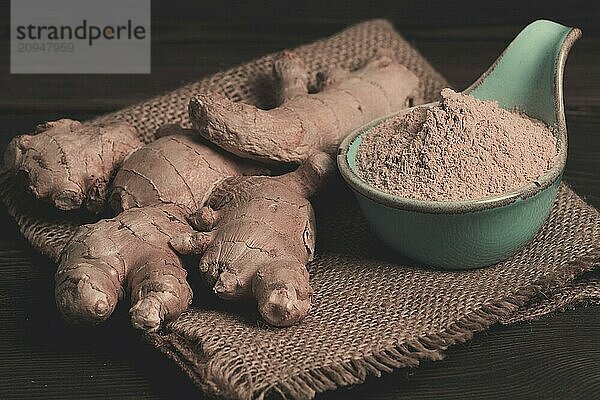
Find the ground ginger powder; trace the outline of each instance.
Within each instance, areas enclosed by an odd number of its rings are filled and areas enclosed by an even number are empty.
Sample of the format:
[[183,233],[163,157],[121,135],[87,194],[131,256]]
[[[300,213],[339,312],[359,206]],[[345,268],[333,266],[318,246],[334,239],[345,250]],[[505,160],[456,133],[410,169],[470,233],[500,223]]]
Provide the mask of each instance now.
[[360,177],[379,190],[395,195],[421,200],[454,201],[480,198],[502,194],[535,181],[553,166],[557,157],[557,146],[556,139],[547,125],[521,113],[508,111],[499,107],[496,102],[479,100],[471,96],[458,93],[446,88],[441,91],[442,99],[438,104],[429,108],[417,108],[407,114],[392,118],[377,126],[364,136],[357,153],[357,168]]

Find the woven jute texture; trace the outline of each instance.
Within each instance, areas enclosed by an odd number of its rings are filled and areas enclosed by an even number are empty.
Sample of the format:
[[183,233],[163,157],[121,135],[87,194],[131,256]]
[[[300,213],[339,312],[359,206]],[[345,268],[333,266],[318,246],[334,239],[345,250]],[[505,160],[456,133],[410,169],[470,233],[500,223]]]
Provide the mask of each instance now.
[[[317,202],[318,232],[317,258],[308,266],[315,294],[313,310],[301,324],[283,329],[272,328],[263,323],[252,305],[237,305],[220,301],[209,294],[190,268],[190,278],[195,289],[194,305],[160,333],[145,335],[151,343],[171,358],[206,392],[222,397],[245,399],[271,395],[292,398],[311,398],[317,393],[360,382],[368,375],[379,375],[397,368],[417,365],[422,359],[439,360],[447,346],[467,340],[476,332],[498,322],[509,323],[535,318],[578,301],[600,298],[600,284],[585,274],[600,263],[600,215],[563,184],[548,222],[527,247],[507,261],[492,267],[473,271],[443,272],[396,261],[370,233],[352,197],[342,188],[332,189]],[[192,93],[207,90],[221,91],[233,99],[267,106],[273,102],[269,99],[271,55],[259,59],[148,101],[97,119],[92,122],[122,120],[135,124],[145,141],[152,141],[155,128],[164,123],[188,124],[186,106]],[[336,66],[358,68],[381,47],[393,48],[398,59],[421,78],[423,99],[434,99],[445,82],[410,45],[395,32],[389,23],[377,20],[356,25],[332,37],[297,49],[313,73]],[[4,172],[0,177],[0,196],[32,246],[56,261],[64,245],[79,224],[90,221],[86,214],[63,214],[36,202],[19,189],[10,175]]]

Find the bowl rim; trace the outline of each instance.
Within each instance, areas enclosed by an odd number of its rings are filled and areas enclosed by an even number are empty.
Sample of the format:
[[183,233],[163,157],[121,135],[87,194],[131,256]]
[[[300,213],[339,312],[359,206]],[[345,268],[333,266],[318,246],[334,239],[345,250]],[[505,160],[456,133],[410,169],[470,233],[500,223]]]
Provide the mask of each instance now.
[[[467,200],[453,201],[422,200],[399,196],[384,192],[370,185],[359,176],[350,165],[348,159],[348,154],[350,146],[363,135],[380,123],[397,115],[409,112],[416,107],[402,110],[377,119],[354,131],[342,141],[339,147],[337,157],[337,164],[343,178],[353,190],[377,203],[392,208],[423,213],[448,214],[454,214],[474,212],[504,206],[521,199],[526,199],[548,188],[561,178],[566,162],[567,151],[566,130],[559,127],[550,127],[556,131],[558,152],[555,164],[539,178],[528,184],[514,189],[502,194]],[[417,107],[431,106],[436,103],[428,103]]]

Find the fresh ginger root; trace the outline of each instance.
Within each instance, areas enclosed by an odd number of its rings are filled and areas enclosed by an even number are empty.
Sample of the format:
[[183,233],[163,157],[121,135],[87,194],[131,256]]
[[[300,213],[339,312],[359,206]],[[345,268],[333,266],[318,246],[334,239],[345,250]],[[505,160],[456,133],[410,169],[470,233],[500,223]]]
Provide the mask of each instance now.
[[164,125],[157,133],[158,139],[134,152],[122,165],[116,174],[112,184],[112,191],[108,200],[113,210],[117,212],[131,208],[163,203],[171,203],[180,205],[190,212],[202,207],[216,182],[228,176],[266,174],[268,170],[248,161],[217,151],[208,145],[199,142],[196,132],[190,129],[183,129],[175,125]]
[[124,160],[131,153],[142,145],[134,128],[126,124],[115,124],[104,126],[86,126],[77,121],[65,119],[38,125],[35,135],[23,135],[15,137],[9,144],[5,153],[5,165],[23,176],[28,187],[35,197],[51,203],[60,210],[73,210],[83,206],[94,212],[100,211],[103,207],[109,180],[114,171]]
[[319,93],[308,93],[309,78],[301,59],[295,53],[283,52],[274,62],[274,75],[279,82],[276,96],[282,105],[267,111],[212,95],[199,95],[189,103],[190,118],[202,136],[236,155],[265,162],[301,163],[297,170],[280,176],[255,176],[267,170],[205,143],[189,130],[168,126],[158,132],[159,140],[143,146],[133,128],[123,123],[101,127],[87,126],[71,120],[61,120],[41,125],[36,135],[14,138],[4,155],[7,166],[24,175],[33,194],[63,210],[85,207],[93,211],[102,209],[106,198],[108,181],[114,176],[108,202],[119,215],[80,228],[63,250],[56,276],[56,299],[58,307],[68,321],[98,323],[108,318],[126,291],[131,291],[131,320],[135,327],[154,332],[165,322],[177,317],[190,303],[192,295],[179,254],[201,254],[200,270],[217,295],[225,299],[254,298],[264,319],[275,326],[289,326],[305,317],[310,307],[312,294],[306,265],[314,256],[315,236],[314,214],[308,198],[315,193],[332,167],[332,161],[323,151],[331,153],[347,133],[373,119],[406,106],[416,91],[418,80],[416,76],[387,56],[379,56],[357,71],[334,70],[321,82],[323,87]]
[[132,296],[131,320],[134,326],[149,331],[157,330],[164,321],[174,318],[187,308],[192,296],[181,261],[168,245],[172,238],[192,230],[185,218],[202,206],[215,186],[225,178],[236,175],[261,173],[265,170],[248,162],[224,155],[193,138],[188,131],[168,125],[159,133],[162,137],[138,150],[125,160],[114,179],[110,203],[117,212],[124,210],[114,218],[81,227],[63,251],[56,277],[55,295],[58,307],[66,319],[72,322],[98,323],[108,318],[128,287]]
[[158,330],[162,323],[178,316],[191,302],[192,292],[186,280],[186,272],[179,257],[169,248],[168,243],[174,237],[192,231],[181,208],[175,205],[159,205],[126,210],[112,219],[102,220],[94,224],[81,226],[65,248],[55,278],[55,294],[57,305],[64,317],[71,322],[93,324],[101,322],[110,316],[119,300],[124,297],[124,286],[130,289],[132,306],[130,311],[132,323],[137,328],[149,331]]
[[274,61],[273,74],[279,84],[277,97],[281,103],[279,107],[269,110],[263,110],[251,105],[233,102],[222,95],[211,93],[200,94],[191,99],[189,105],[190,118],[195,128],[207,139],[228,151],[242,157],[268,162],[298,163],[317,151],[334,153],[340,141],[353,130],[358,128],[374,119],[404,108],[413,102],[419,80],[416,75],[387,55],[379,55],[357,71],[333,70],[325,79],[322,90],[317,93],[308,93],[309,76],[302,60],[296,53],[286,51],[279,54]]
[[219,297],[227,299],[254,297],[263,318],[269,323],[276,326],[286,326],[294,324],[306,316],[311,305],[312,291],[306,264],[314,257],[315,235],[315,225],[313,209],[308,200],[323,183],[324,179],[334,168],[331,158],[323,153],[314,153],[297,170],[277,177],[263,176],[233,177],[222,181],[210,196],[206,205],[188,218],[198,231],[181,235],[170,241],[173,248],[183,254],[203,254],[199,267],[204,277]]

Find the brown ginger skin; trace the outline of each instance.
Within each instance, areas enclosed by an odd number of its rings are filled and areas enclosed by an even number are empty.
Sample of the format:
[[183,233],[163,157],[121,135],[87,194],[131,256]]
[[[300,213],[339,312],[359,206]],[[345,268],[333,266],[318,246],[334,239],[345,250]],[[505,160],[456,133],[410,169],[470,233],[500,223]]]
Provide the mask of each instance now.
[[109,204],[120,214],[113,218],[82,226],[64,249],[56,276],[56,300],[60,310],[69,321],[95,323],[106,320],[128,289],[132,297],[131,319],[134,326],[151,332],[159,329],[162,323],[176,317],[188,306],[192,295],[181,260],[175,251],[184,254],[201,254],[200,269],[219,297],[231,299],[254,297],[265,321],[278,326],[290,325],[304,318],[310,307],[312,294],[306,264],[314,255],[314,216],[308,198],[315,193],[332,167],[331,159],[320,150],[331,152],[346,133],[376,117],[403,107],[417,86],[417,77],[388,57],[378,57],[360,70],[352,72],[337,70],[328,75],[321,93],[307,93],[308,78],[301,60],[293,53],[283,53],[274,63],[274,74],[281,81],[276,96],[283,104],[269,112],[203,94],[190,103],[190,117],[206,138],[240,156],[271,162],[303,162],[296,171],[280,176],[242,176],[265,173],[263,169],[223,153],[178,128],[168,127],[159,133],[160,139],[142,148],[133,128],[123,124],[100,127],[85,126],[75,121],[61,120],[41,126],[38,135],[14,139],[5,155],[7,165],[27,176],[32,193],[64,210],[83,206],[93,210],[101,209],[107,184],[116,167],[123,166],[115,176]]
[[126,287],[131,293],[132,308],[130,312],[133,326],[148,331],[156,331],[163,321],[167,321],[179,315],[191,302],[192,292],[186,280],[186,272],[179,258],[167,244],[174,237],[192,231],[181,208],[175,205],[157,205],[124,211],[112,219],[105,219],[94,224],[82,225],[64,249],[55,278],[56,283],[55,292],[57,306],[66,319],[74,323],[96,324],[108,318],[124,295]]
[[190,218],[199,232],[181,235],[170,242],[179,253],[190,254],[203,254],[199,266],[203,275],[218,296],[226,299],[255,298],[261,315],[269,323],[276,326],[286,326],[294,324],[306,316],[310,307],[312,294],[306,264],[314,257],[315,233],[314,212],[308,199],[316,192],[333,168],[332,160],[325,153],[316,153],[307,159],[296,171],[276,177],[263,176],[233,177],[225,180],[213,191],[206,205]]
[[177,204],[183,206],[189,213],[202,207],[217,181],[229,176],[266,174],[268,170],[254,163],[226,154],[199,140],[195,131],[188,129],[183,129],[176,125],[164,125],[157,133],[158,139],[138,149],[125,161],[115,175],[109,200],[112,209],[117,212],[135,207],[142,207],[155,204]]
[[127,289],[131,292],[132,307],[130,311],[132,323],[135,327],[149,331],[157,330],[163,322],[174,318],[187,308],[193,294],[185,280],[186,272],[179,257],[168,244],[174,237],[193,232],[186,217],[202,206],[215,186],[229,176],[264,172],[265,168],[228,156],[196,139],[187,131],[170,125],[159,132],[162,137],[150,144],[140,148],[127,159],[115,176],[110,203],[119,214],[113,218],[82,226],[63,251],[56,277],[55,295],[58,307],[66,319],[72,322],[98,323],[108,318]]
[[122,123],[103,126],[89,126],[70,119],[63,119],[55,121],[47,122],[38,126],[34,135],[23,135],[15,137],[9,144],[6,150],[4,159],[6,167],[15,171],[22,176],[30,192],[37,198],[51,203],[60,210],[73,210],[83,206],[94,213],[100,211],[103,207],[109,181],[114,171],[125,159],[131,153],[142,145],[134,128],[128,124]]
[[308,73],[300,57],[292,52],[282,52],[274,61],[274,77],[280,83],[276,97],[282,102],[278,107],[268,110],[263,110],[251,105],[233,102],[225,97],[214,93],[199,94],[190,100],[189,107],[190,118],[194,126],[202,136],[228,151],[242,157],[268,162],[299,163],[315,151],[334,153],[340,141],[353,130],[358,128],[374,119],[402,109],[415,100],[419,80],[416,75],[387,55],[381,53],[359,70],[351,72],[340,70],[332,71],[325,80],[323,89],[317,93],[308,93]]

